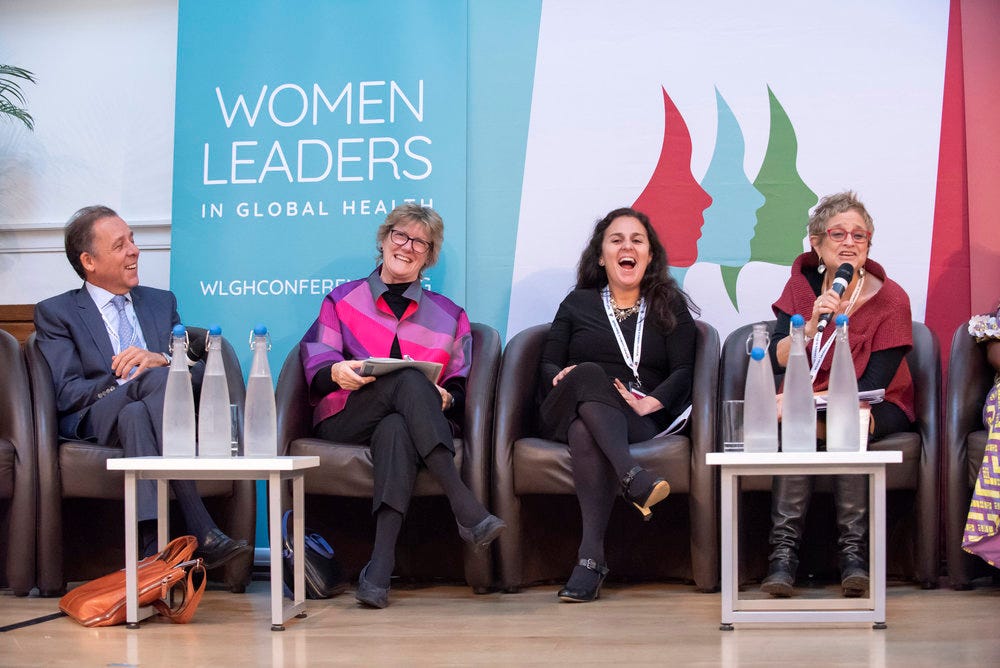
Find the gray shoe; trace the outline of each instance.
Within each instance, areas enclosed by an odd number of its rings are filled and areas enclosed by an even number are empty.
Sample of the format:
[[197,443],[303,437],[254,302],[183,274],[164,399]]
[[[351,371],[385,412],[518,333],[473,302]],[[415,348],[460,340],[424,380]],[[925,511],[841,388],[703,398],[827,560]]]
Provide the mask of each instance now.
[[369,562],[361,571],[356,592],[355,597],[358,602],[370,607],[382,609],[388,606],[388,597],[389,587],[379,587],[366,580],[366,575],[367,569],[371,562]]

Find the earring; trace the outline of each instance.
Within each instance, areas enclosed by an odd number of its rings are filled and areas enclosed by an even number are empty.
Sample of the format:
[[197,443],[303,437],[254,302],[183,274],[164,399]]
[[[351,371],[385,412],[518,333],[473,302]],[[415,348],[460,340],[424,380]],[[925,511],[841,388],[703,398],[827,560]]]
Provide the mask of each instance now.
[[817,272],[821,275],[825,272],[826,268],[824,264],[823,264],[821,260],[820,263],[817,268]]
[[858,268],[859,278],[863,278],[866,274],[865,269],[862,267]]

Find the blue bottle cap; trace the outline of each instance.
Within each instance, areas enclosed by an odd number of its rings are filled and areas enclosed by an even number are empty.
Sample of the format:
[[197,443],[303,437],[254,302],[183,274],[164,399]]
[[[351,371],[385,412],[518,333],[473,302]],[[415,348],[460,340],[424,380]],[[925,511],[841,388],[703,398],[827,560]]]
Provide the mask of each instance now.
[[267,335],[268,331],[266,326],[262,324],[257,324],[254,328],[253,332],[255,336],[260,336]]
[[178,324],[173,327],[172,334],[175,337],[184,337],[186,332],[186,327],[182,324]]
[[791,325],[794,327],[800,327],[804,326],[805,322],[804,317],[800,314],[794,314],[791,318]]
[[209,334],[214,336],[218,336],[222,334],[222,329],[220,325],[214,324],[209,329]]
[[764,349],[759,347],[754,347],[751,351],[751,358],[756,361],[763,360],[766,354]]
[[848,324],[849,318],[846,314],[841,314],[836,317],[835,323],[837,327],[840,327]]

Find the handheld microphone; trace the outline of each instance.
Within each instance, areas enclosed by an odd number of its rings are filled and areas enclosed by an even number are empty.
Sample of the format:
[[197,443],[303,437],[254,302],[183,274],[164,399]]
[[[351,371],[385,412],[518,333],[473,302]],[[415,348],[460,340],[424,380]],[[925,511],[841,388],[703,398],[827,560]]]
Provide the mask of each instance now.
[[188,345],[187,356],[192,365],[205,358],[208,330],[203,328],[187,326],[188,340]]
[[[844,263],[836,270],[832,287],[839,297],[843,295],[853,276],[854,270],[853,266],[848,263]],[[820,317],[817,327],[817,333],[822,333],[834,313],[823,313]]]

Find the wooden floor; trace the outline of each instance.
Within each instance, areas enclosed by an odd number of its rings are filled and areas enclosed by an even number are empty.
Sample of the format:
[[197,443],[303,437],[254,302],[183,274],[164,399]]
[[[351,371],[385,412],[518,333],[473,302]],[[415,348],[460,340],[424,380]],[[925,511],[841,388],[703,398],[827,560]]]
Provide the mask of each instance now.
[[[245,595],[236,595],[220,589],[208,590],[192,624],[180,626],[148,619],[138,631],[123,628],[87,629],[64,617],[0,633],[0,666],[179,666],[458,665],[597,664],[680,666],[985,666],[997,665],[1000,654],[1000,587],[987,581],[972,591],[957,592],[946,588],[924,592],[911,585],[891,585],[887,594],[888,629],[879,631],[866,624],[835,627],[740,627],[727,633],[719,630],[720,594],[701,594],[684,585],[609,585],[595,604],[559,604],[555,598],[556,586],[533,587],[516,594],[474,595],[467,587],[447,586],[393,589],[387,610],[359,608],[351,591],[328,601],[308,601],[308,617],[289,621],[285,632],[269,631],[269,583],[255,580]],[[0,627],[57,612],[57,599],[19,598],[0,590]]]

